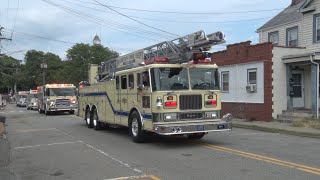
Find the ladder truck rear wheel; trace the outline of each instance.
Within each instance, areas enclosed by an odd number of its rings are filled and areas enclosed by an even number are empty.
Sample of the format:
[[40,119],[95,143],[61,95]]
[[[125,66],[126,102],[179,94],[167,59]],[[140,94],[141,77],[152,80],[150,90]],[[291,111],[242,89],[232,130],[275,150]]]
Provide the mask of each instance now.
[[96,130],[101,130],[102,128],[102,124],[103,123],[99,122],[98,114],[96,109],[94,109],[92,117],[93,121],[92,119],[93,123],[93,128]]
[[135,111],[130,115],[129,126],[129,132],[134,142],[139,143],[140,143],[144,142],[145,138],[145,134],[142,128],[141,118],[137,111]]
[[88,128],[93,128],[93,124],[90,111],[89,109],[86,109],[86,124]]

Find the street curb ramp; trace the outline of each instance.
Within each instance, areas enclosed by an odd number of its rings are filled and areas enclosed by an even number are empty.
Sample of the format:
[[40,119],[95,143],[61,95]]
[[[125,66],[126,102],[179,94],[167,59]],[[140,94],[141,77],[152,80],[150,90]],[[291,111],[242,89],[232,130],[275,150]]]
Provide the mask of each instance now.
[[238,128],[250,129],[255,130],[267,132],[277,133],[291,135],[303,137],[316,138],[320,139],[320,131],[319,133],[315,133],[301,132],[293,131],[282,129],[273,128],[257,126],[255,125],[248,125],[232,123],[234,124],[231,126]]

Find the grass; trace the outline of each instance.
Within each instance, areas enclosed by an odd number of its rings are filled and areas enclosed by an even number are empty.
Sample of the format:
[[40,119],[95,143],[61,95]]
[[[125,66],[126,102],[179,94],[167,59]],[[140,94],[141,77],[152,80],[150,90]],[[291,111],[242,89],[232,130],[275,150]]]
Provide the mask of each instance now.
[[297,127],[302,127],[309,128],[320,129],[320,119],[312,118],[306,118],[300,121],[297,121],[293,122],[292,126]]

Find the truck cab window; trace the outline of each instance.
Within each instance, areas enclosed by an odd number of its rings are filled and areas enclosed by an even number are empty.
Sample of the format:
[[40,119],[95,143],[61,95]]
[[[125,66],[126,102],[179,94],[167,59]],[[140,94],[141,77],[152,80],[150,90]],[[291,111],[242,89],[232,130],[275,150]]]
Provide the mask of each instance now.
[[116,76],[116,89],[119,89],[120,86],[118,85],[120,85],[119,80],[119,76]]
[[131,74],[129,76],[129,87],[130,89],[134,88],[134,76],[135,75]]
[[123,76],[121,76],[121,89],[127,89],[127,76],[125,75]]
[[143,84],[144,86],[148,86],[149,88],[150,84],[149,75],[148,71],[146,71],[142,73],[142,78]]

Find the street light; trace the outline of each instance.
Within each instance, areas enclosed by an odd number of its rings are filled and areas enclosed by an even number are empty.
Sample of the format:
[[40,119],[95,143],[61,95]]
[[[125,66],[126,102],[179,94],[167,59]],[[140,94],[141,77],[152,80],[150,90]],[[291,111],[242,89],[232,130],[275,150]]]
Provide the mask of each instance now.
[[41,63],[41,69],[44,69],[42,70],[43,72],[43,85],[45,85],[45,69],[47,69],[47,64],[45,63]]

